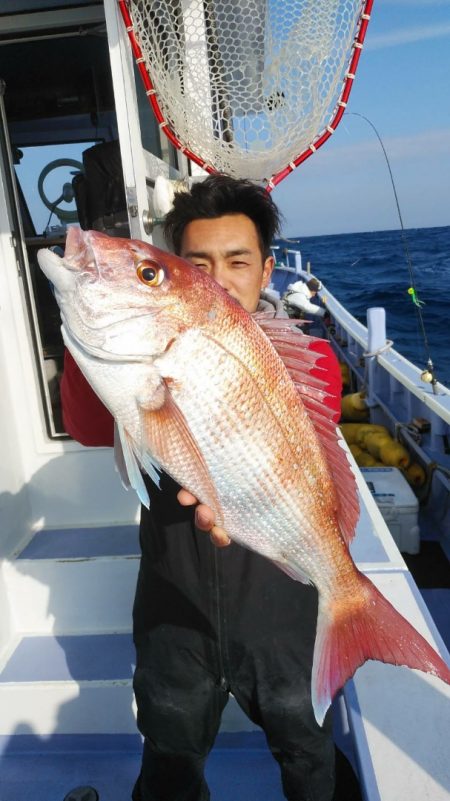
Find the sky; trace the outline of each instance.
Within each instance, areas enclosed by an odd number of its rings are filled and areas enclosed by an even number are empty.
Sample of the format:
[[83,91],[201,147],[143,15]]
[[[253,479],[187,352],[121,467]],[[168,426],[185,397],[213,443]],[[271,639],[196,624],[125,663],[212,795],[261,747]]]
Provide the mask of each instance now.
[[375,0],[355,82],[344,117],[335,133],[321,148],[273,191],[273,198],[280,208],[285,220],[282,233],[289,237],[394,229],[399,227],[399,218],[388,170],[381,146],[369,123],[352,113],[366,116],[376,128],[383,142],[391,166],[405,228],[429,227],[450,225],[450,0]]

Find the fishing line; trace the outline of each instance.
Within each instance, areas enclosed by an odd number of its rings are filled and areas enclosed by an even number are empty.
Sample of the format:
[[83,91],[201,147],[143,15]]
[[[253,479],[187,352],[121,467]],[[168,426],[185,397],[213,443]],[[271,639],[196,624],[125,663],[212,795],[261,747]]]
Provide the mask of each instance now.
[[[380,135],[374,124],[365,115],[355,112],[346,112],[345,116],[351,115],[360,117],[366,121],[371,127],[375,133],[379,141],[387,164],[401,228],[401,237],[407,263],[409,274],[410,286],[408,292],[414,304],[423,339],[427,360],[427,370],[421,375],[424,376],[428,372],[431,376],[431,382],[434,393],[436,381],[434,373],[434,367],[424,321],[421,309],[422,302],[418,298],[414,275],[414,269],[404,226],[399,200],[391,167],[387,153]],[[422,378],[426,381],[428,379]]]

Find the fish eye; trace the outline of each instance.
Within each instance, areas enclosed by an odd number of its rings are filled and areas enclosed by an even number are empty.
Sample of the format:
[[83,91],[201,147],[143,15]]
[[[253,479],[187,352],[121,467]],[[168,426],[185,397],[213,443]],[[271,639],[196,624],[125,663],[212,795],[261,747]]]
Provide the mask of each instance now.
[[141,282],[148,286],[159,286],[163,281],[165,276],[164,271],[158,262],[148,259],[144,259],[137,264],[136,270],[137,276]]

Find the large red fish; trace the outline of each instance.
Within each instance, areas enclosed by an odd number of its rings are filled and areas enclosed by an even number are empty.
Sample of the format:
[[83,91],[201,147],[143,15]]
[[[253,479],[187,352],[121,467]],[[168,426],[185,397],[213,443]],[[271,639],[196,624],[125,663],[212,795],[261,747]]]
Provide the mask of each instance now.
[[207,274],[184,261],[142,242],[108,237],[98,233],[69,229],[65,258],[40,250],[39,263],[55,288],[62,315],[64,341],[84,374],[117,421],[128,477],[145,504],[147,496],[140,469],[158,479],[154,468],[163,467],[174,479],[215,510],[217,520],[235,541],[268,557],[295,580],[315,584],[320,596],[312,679],[312,699],[317,720],[321,723],[334,694],[366,659],[375,659],[432,673],[450,684],[450,670],[434,650],[357,569],[347,549],[355,531],[358,509],[354,478],[325,404],[322,382],[309,376],[317,356],[308,349],[308,339],[290,332],[288,321],[264,320],[259,324]]

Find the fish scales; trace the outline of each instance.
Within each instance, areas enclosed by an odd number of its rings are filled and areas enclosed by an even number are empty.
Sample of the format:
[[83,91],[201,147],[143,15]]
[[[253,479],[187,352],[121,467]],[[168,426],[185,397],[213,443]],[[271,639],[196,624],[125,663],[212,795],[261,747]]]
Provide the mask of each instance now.
[[[197,333],[181,338],[179,346],[174,346],[167,356],[159,360],[159,367],[174,380],[173,397],[186,418],[208,466],[224,512],[224,524],[234,538],[256,547],[266,555],[287,562],[291,548],[298,559],[300,553],[311,554],[310,539],[316,535],[308,524],[309,515],[301,507],[330,506],[326,491],[331,481],[323,462],[318,462],[316,448],[320,450],[315,432],[301,409],[297,395],[291,384],[289,396],[277,394],[276,386],[285,376],[285,368],[276,353],[261,339],[253,322],[249,327],[231,325],[219,344],[209,339],[207,333]],[[264,394],[256,357],[262,350],[266,350],[265,369],[270,376],[275,375],[270,392]],[[253,347],[256,353],[249,358],[250,370],[243,367],[244,352]],[[224,347],[227,353],[227,373],[219,369]],[[300,466],[303,461],[316,466],[316,470],[301,471]],[[210,372],[216,375],[220,372],[221,382],[210,380]],[[193,481],[191,476],[183,476],[183,486]],[[303,519],[306,547],[302,544],[303,526],[298,525]],[[247,422],[248,416],[252,419],[251,436]],[[299,425],[294,418],[297,413],[302,418]],[[309,486],[305,500],[305,482]],[[258,531],[254,532],[257,519]],[[236,358],[228,358],[231,352]]]

